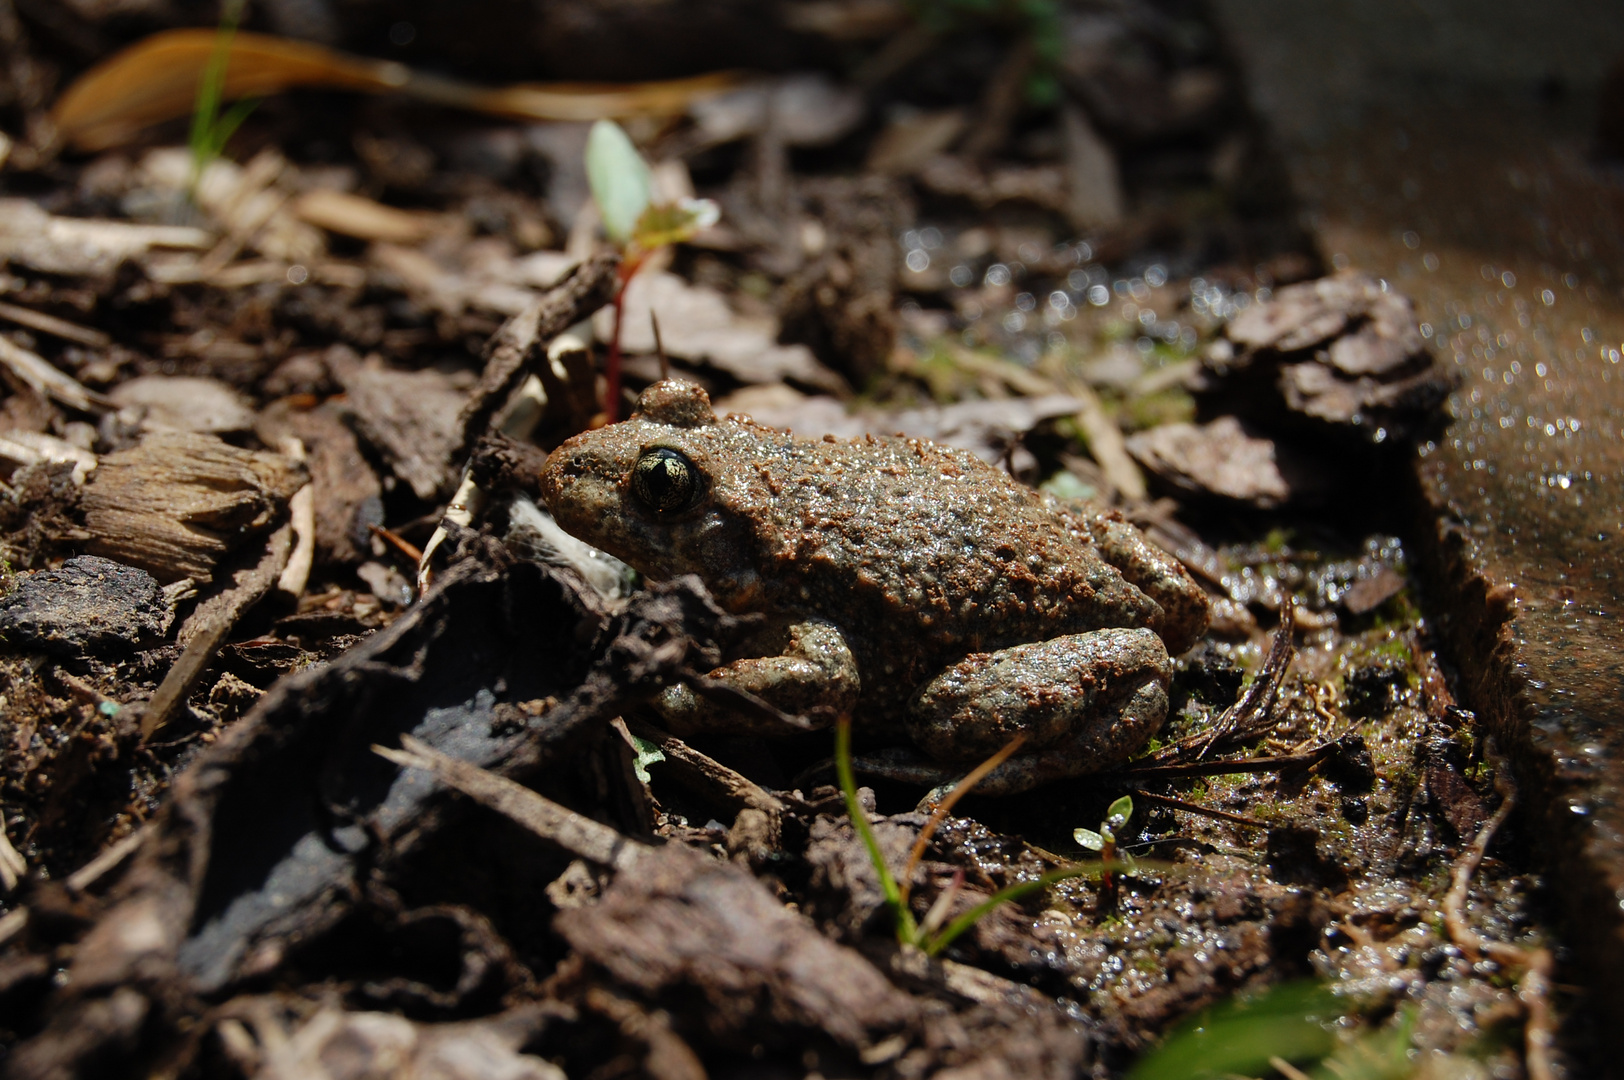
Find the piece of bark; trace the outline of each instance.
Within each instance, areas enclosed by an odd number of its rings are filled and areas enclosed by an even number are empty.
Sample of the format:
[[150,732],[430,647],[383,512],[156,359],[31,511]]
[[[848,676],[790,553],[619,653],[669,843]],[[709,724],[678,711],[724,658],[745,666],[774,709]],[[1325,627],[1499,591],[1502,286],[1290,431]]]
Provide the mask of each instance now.
[[1369,443],[1404,440],[1423,429],[1453,386],[1453,377],[1426,348],[1410,301],[1386,283],[1357,272],[1343,272],[1332,276],[1282,287],[1270,298],[1244,309],[1231,320],[1206,357],[1205,388],[1230,395],[1225,409],[1258,419],[1258,414],[1283,405],[1288,412],[1353,434]]
[[[839,376],[818,362],[809,348],[803,344],[778,345],[779,325],[775,317],[747,317],[732,310],[723,294],[704,286],[690,284],[674,273],[645,272],[632,279],[626,288],[623,303],[621,339],[623,349],[631,353],[654,353],[661,344],[667,356],[719,368],[745,384],[790,382],[837,392],[843,387]],[[595,330],[604,341],[613,333],[612,313],[605,310],[595,320]],[[650,315],[659,319],[661,339],[656,343]]]
[[53,216],[26,199],[0,199],[0,258],[47,273],[75,276],[82,275],[105,276],[127,259],[139,259],[155,247],[206,249],[213,241],[211,234],[201,229],[182,226],[142,225],[119,221]]
[[915,210],[908,186],[890,177],[869,176],[859,178],[823,177],[797,182],[794,193],[801,212],[823,226],[825,238],[817,256],[786,280],[779,294],[779,307],[786,331],[784,341],[805,341],[820,358],[846,376],[853,385],[864,386],[885,372],[894,348],[898,328],[894,295],[902,258],[895,236],[914,223]]
[[1181,492],[1229,499],[1268,509],[1324,488],[1327,484],[1299,459],[1285,460],[1274,441],[1249,431],[1234,417],[1222,417],[1204,426],[1185,423],[1166,424],[1128,437],[1127,450],[1148,470]]
[[906,1027],[917,1018],[918,1006],[860,954],[821,935],[809,920],[786,909],[755,879],[732,864],[710,861],[678,845],[668,845],[640,860],[636,874],[620,874],[598,905],[559,912],[554,929],[588,961],[634,992],[653,998],[679,1014],[699,1012],[698,1029],[738,1037],[764,1023],[817,1029],[846,1047],[865,1048]]
[[454,388],[446,375],[434,369],[402,372],[372,361],[362,362],[351,353],[334,350],[326,358],[334,379],[345,389],[359,431],[388,461],[397,477],[407,483],[421,500],[434,501],[454,480],[452,461],[459,441],[458,413],[463,403],[463,394]]
[[963,109],[947,109],[892,120],[873,142],[865,167],[866,171],[895,176],[912,176],[928,162],[946,151],[963,133],[968,122]]
[[279,400],[263,410],[256,431],[263,442],[276,446],[283,437],[297,437],[305,446],[315,505],[316,562],[321,565],[352,566],[370,555],[367,525],[383,523],[382,485],[362,452],[354,431],[346,424],[347,407],[336,401],[325,402],[312,409],[301,409]]
[[0,642],[19,648],[39,649],[70,656],[122,653],[157,643],[168,629],[172,614],[156,581],[144,571],[92,556],[82,556],[67,560],[61,567],[24,576],[10,593],[0,599]]
[[239,449],[211,436],[180,432],[153,432],[134,448],[107,455],[87,482],[80,503],[90,537],[85,546],[88,552],[148,570],[163,584],[188,577],[200,582],[210,582],[216,562],[242,541],[271,527],[307,477],[304,469],[280,454]]
[[1383,566],[1373,576],[1356,580],[1342,596],[1341,603],[1349,613],[1356,616],[1368,613],[1398,594],[1405,587],[1405,578],[1391,568]]

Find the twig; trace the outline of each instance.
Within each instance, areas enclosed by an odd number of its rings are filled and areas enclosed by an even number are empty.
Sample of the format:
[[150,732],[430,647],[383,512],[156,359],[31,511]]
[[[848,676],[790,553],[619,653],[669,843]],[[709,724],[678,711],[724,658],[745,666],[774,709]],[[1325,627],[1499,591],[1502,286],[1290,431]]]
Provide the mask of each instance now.
[[[291,498],[289,504],[290,522],[294,536],[293,549],[277,581],[277,589],[297,599],[304,593],[313,565],[316,538],[314,480],[299,489]],[[282,440],[281,448],[287,456],[302,464],[308,460],[302,440],[290,436]]]
[[605,385],[604,414],[607,423],[614,423],[619,417],[621,383],[622,331],[626,290],[629,283],[629,275],[622,274],[621,282],[610,304],[613,316],[611,333],[605,365]]
[[5,337],[0,337],[0,364],[37,392],[72,408],[86,412],[111,410],[114,404],[104,395],[91,391],[76,380],[62,372],[38,355],[15,344]]
[[694,670],[681,672],[681,679],[695,694],[711,702],[768,722],[782,725],[791,730],[804,731],[818,730],[818,726],[804,716],[785,712],[759,696],[725,681]]
[[1124,770],[1111,775],[1111,779],[1126,779],[1144,782],[1151,781],[1243,773],[1271,772],[1295,766],[1312,765],[1324,757],[1335,744],[1327,743],[1303,753],[1259,758],[1248,758],[1152,765]]
[[84,327],[63,319],[13,304],[0,302],[0,317],[37,331],[94,348],[106,348],[112,344],[112,338],[104,332]]
[[1548,948],[1526,948],[1483,938],[1470,924],[1465,910],[1471,881],[1484,856],[1488,846],[1513,809],[1516,793],[1507,763],[1500,761],[1495,765],[1496,787],[1503,797],[1500,805],[1453,867],[1451,886],[1443,901],[1444,924],[1452,940],[1469,960],[1475,961],[1484,956],[1506,967],[1523,969],[1523,975],[1517,985],[1517,995],[1525,1010],[1524,1045],[1526,1069],[1530,1080],[1553,1080],[1555,1073],[1550,1053],[1554,1040],[1554,1023],[1549,1003],[1554,960]]
[[1309,1076],[1284,1059],[1276,1055],[1271,1055],[1268,1064],[1288,1080],[1312,1080]]
[[442,782],[511,819],[540,838],[579,857],[619,871],[629,870],[654,849],[608,826],[570,810],[509,779],[443,753],[408,735],[402,735],[401,751],[373,745],[374,752],[402,767],[423,769]]
[[152,825],[146,824],[104,850],[90,861],[67,877],[64,883],[70,892],[82,893],[107,873],[114,869],[136,851],[152,831]]
[[390,529],[373,523],[368,523],[368,532],[382,540],[416,565],[420,565],[422,558],[422,551]]
[[1257,676],[1240,699],[1230,706],[1208,730],[1187,738],[1160,752],[1158,758],[1174,756],[1187,747],[1196,746],[1196,759],[1204,757],[1216,743],[1239,732],[1250,732],[1271,725],[1274,706],[1294,652],[1293,633],[1295,602],[1293,595],[1287,590],[1283,595],[1280,613],[1280,624],[1272,640],[1270,649]]
[[1081,379],[1068,380],[1065,390],[1082,402],[1075,419],[1087,445],[1088,451],[1121,499],[1131,503],[1143,502],[1148,494],[1143,474],[1128,453],[1121,429],[1106,413],[1098,394]]
[[184,649],[141,712],[141,743],[145,743],[170,720],[172,714],[193,690],[219,647],[244,613],[269,592],[287,565],[292,545],[292,525],[284,524],[268,537],[264,554],[256,565],[236,576],[237,584],[199,605],[177,636],[184,644]]
[[1132,793],[1135,798],[1140,798],[1185,812],[1254,828],[1269,828],[1268,823],[1248,816],[1204,806],[1172,797],[1152,793],[1139,789],[1133,789]]
[[660,376],[662,381],[668,380],[670,376],[668,358],[663,346],[663,342],[656,312],[651,307],[650,312],[651,325],[659,364]]
[[983,779],[1016,752],[1026,739],[1023,733],[1017,735],[1004,747],[963,777],[937,806],[916,840],[899,880],[902,899],[905,903],[910,893],[912,877],[922,859],[930,840],[953,807]]
[[11,844],[2,825],[0,825],[0,892],[10,893],[27,872],[27,864],[25,859]]
[[696,750],[678,738],[637,721],[627,721],[628,730],[637,737],[654,745],[665,755],[666,764],[679,779],[686,780],[690,786],[729,806],[762,810],[771,815],[781,815],[789,808],[785,801],[744,776]]
[[30,912],[27,907],[19,907],[0,918],[0,947],[25,929],[29,922]]
[[466,461],[475,443],[524,378],[537,357],[544,357],[547,343],[610,301],[617,286],[618,256],[604,251],[584,261],[527,310],[509,320],[493,336],[488,347],[486,367],[457,420],[463,434],[449,461]]

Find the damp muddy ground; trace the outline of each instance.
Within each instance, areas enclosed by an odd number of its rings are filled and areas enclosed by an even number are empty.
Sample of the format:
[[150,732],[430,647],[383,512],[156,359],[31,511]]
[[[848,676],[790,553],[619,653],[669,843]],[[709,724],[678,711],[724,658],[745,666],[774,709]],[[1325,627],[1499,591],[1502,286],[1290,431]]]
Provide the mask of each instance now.
[[[1437,593],[1417,572],[1413,454],[1439,430],[1455,379],[1395,283],[1321,261],[1220,34],[1192,4],[999,8],[798,3],[773,16],[727,4],[644,10],[584,2],[553,5],[539,30],[496,3],[471,37],[410,6],[252,5],[240,38],[292,88],[265,97],[212,161],[185,144],[195,90],[159,116],[122,88],[164,81],[151,53],[124,56],[120,89],[74,80],[159,31],[200,26],[193,87],[217,44],[216,10],[42,11],[0,0],[6,91],[0,98],[0,536],[6,567],[0,606],[0,1050],[6,1075],[861,1076],[1194,1076],[1175,1031],[1205,1010],[1261,1001],[1224,1038],[1264,1049],[1221,1070],[1248,1075],[1545,1076],[1586,1069],[1591,1045],[1538,853],[1501,750],[1457,698],[1456,662],[1435,634]],[[895,913],[830,767],[833,733],[672,737],[647,702],[748,644],[757,628],[690,579],[645,582],[559,538],[537,504],[536,469],[549,448],[626,410],[662,372],[703,385],[718,408],[808,436],[903,433],[963,447],[1054,496],[1117,509],[1208,592],[1212,628],[1175,663],[1167,724],[1129,765],[1002,798],[967,796],[933,824],[924,787],[860,775],[859,801],[916,923],[939,929],[1001,889],[1101,858],[1076,831],[1108,832],[1131,865],[1071,876],[997,907],[935,954],[898,942]],[[614,321],[618,257],[586,177],[587,115],[618,116],[653,170],[655,200],[713,199],[720,215],[631,274]],[[300,55],[307,84],[277,34],[472,82],[724,77],[574,97],[492,107],[467,94],[363,96],[334,88],[343,57]]]

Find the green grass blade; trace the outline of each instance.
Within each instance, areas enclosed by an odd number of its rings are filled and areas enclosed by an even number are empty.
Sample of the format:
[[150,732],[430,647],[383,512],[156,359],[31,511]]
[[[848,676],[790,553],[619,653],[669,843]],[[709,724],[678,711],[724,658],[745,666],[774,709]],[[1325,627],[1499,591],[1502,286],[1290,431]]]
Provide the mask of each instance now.
[[1327,988],[1309,981],[1278,985],[1254,997],[1232,999],[1211,1007],[1182,1024],[1167,1040],[1141,1060],[1128,1075],[1128,1080],[1214,1080],[1235,1075],[1256,1076],[1271,1072],[1271,1056],[1295,1063],[1317,1062],[1336,1049],[1333,1022],[1347,1010]]
[[936,955],[998,906],[1013,901],[1067,879],[1098,876],[1106,870],[1119,871],[1135,869],[1129,864],[1115,860],[1069,866],[1048,872],[1035,879],[1014,884],[999,891],[956,918],[923,947],[929,955]]
[[918,944],[918,931],[911,912],[903,901],[899,887],[887,864],[872,828],[858,798],[850,751],[850,722],[844,719],[836,725],[836,744],[835,761],[838,778],[850,819],[863,842],[878,876],[887,904],[893,909],[898,939],[905,944]]

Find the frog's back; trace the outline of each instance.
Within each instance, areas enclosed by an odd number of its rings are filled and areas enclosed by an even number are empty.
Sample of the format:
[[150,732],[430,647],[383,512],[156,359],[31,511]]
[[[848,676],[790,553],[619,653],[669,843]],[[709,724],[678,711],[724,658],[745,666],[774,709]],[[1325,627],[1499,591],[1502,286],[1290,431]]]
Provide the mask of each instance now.
[[848,441],[806,441],[761,429],[755,466],[742,478],[750,493],[764,579],[774,583],[775,607],[820,615],[842,626],[857,648],[893,665],[903,655],[928,668],[964,654],[1108,626],[1146,626],[1158,609],[1097,555],[1082,523],[1050,499],[1026,488],[969,453],[921,440],[870,437]]

